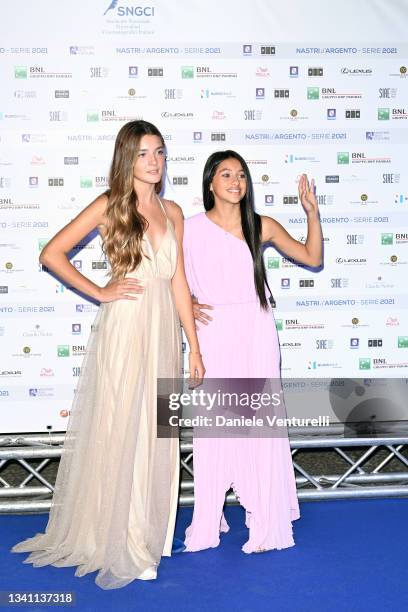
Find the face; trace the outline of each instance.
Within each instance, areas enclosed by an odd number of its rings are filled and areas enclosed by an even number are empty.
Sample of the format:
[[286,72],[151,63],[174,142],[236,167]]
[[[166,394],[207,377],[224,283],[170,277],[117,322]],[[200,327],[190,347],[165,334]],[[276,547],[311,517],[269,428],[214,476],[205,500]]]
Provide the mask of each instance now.
[[144,183],[155,184],[161,180],[163,174],[165,163],[165,149],[159,137],[155,135],[145,135],[140,139],[139,148],[137,152],[133,168],[133,175],[136,180]]
[[220,203],[225,202],[225,203],[238,204],[246,194],[246,176],[240,162],[234,158],[230,158],[221,162],[217,168],[209,189],[213,192],[215,201]]

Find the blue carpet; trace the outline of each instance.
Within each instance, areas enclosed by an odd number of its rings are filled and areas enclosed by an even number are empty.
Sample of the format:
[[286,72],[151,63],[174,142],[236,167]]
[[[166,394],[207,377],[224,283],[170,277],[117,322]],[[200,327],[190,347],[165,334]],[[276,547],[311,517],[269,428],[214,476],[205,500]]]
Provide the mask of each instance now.
[[[103,591],[94,584],[95,573],[79,578],[74,577],[75,568],[34,567],[21,562],[28,554],[7,552],[13,544],[44,530],[48,515],[20,516],[12,515],[0,516],[0,590],[76,591],[77,605],[73,609],[78,611],[137,610],[148,612],[159,610],[198,612],[214,609],[218,611],[247,612],[268,610],[302,612],[367,612],[388,610],[393,608],[408,609],[407,547],[408,499],[304,502],[301,507],[302,518],[294,523],[296,547],[260,554],[245,555],[240,548],[247,538],[242,508],[229,506],[225,511],[232,530],[222,536],[219,548],[195,553],[182,553],[162,560],[157,581],[136,581],[119,590]],[[181,539],[191,517],[192,509],[183,508],[179,511],[176,534]],[[32,605],[12,608],[22,610],[63,610],[64,607]]]

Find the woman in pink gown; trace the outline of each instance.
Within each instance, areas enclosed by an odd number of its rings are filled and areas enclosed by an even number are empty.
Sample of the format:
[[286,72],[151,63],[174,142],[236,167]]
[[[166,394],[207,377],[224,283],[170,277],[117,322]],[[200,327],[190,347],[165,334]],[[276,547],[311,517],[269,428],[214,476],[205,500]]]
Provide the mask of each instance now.
[[[285,255],[310,266],[320,266],[322,257],[322,236],[313,182],[310,187],[305,174],[299,180],[299,195],[308,220],[308,236],[305,244],[295,241],[277,221],[254,212],[252,183],[248,167],[242,157],[232,150],[212,154],[205,165],[203,181],[204,212],[186,220],[183,244],[187,279],[192,293],[197,301],[195,312],[199,327],[199,342],[206,368],[206,378],[255,378],[280,379],[280,348],[272,310],[266,296],[266,278],[262,255],[261,243],[271,242]],[[218,546],[220,531],[229,531],[222,511],[226,492],[232,487],[246,512],[246,524],[249,529],[249,538],[242,549],[247,553],[286,548],[293,545],[292,521],[300,517],[288,435],[276,437],[194,437],[193,443],[195,507],[192,522],[186,532],[186,551],[195,551]],[[211,307],[211,317],[204,311]]]

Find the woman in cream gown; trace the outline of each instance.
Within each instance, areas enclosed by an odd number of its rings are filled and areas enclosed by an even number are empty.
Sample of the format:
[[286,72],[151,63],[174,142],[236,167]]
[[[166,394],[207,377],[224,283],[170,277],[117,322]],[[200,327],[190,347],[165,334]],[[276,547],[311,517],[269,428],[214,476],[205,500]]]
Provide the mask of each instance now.
[[[70,417],[46,531],[15,545],[12,552],[32,552],[23,562],[35,565],[78,566],[74,575],[80,576],[98,570],[95,582],[103,589],[120,588],[135,579],[155,579],[161,555],[170,556],[178,499],[179,469],[178,438],[158,438],[156,434],[157,378],[175,379],[181,375],[181,358],[180,317],[190,345],[190,372],[200,378],[204,373],[193,318],[190,294],[185,278],[181,245],[183,226],[182,212],[176,204],[158,199],[165,162],[164,143],[158,129],[145,121],[134,121],[123,126],[117,137],[111,171],[110,191],[98,198],[48,244],[40,259],[68,284],[100,301],[101,305],[92,328]],[[64,255],[95,226],[100,226],[112,272],[112,280],[106,287],[100,288],[80,274]],[[128,263],[122,260],[128,243]]]

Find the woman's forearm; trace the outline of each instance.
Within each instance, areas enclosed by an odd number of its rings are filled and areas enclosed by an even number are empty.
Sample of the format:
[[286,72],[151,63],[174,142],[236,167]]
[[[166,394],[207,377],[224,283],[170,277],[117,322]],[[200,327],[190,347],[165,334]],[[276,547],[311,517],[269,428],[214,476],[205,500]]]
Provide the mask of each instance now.
[[173,282],[173,291],[175,298],[175,302],[179,317],[190,348],[190,352],[200,352],[192,306],[192,301],[190,291],[187,282],[178,279]]
[[321,225],[318,212],[311,212],[307,213],[307,236],[305,246],[312,261],[312,265],[316,267],[322,265],[322,249],[323,239]]

